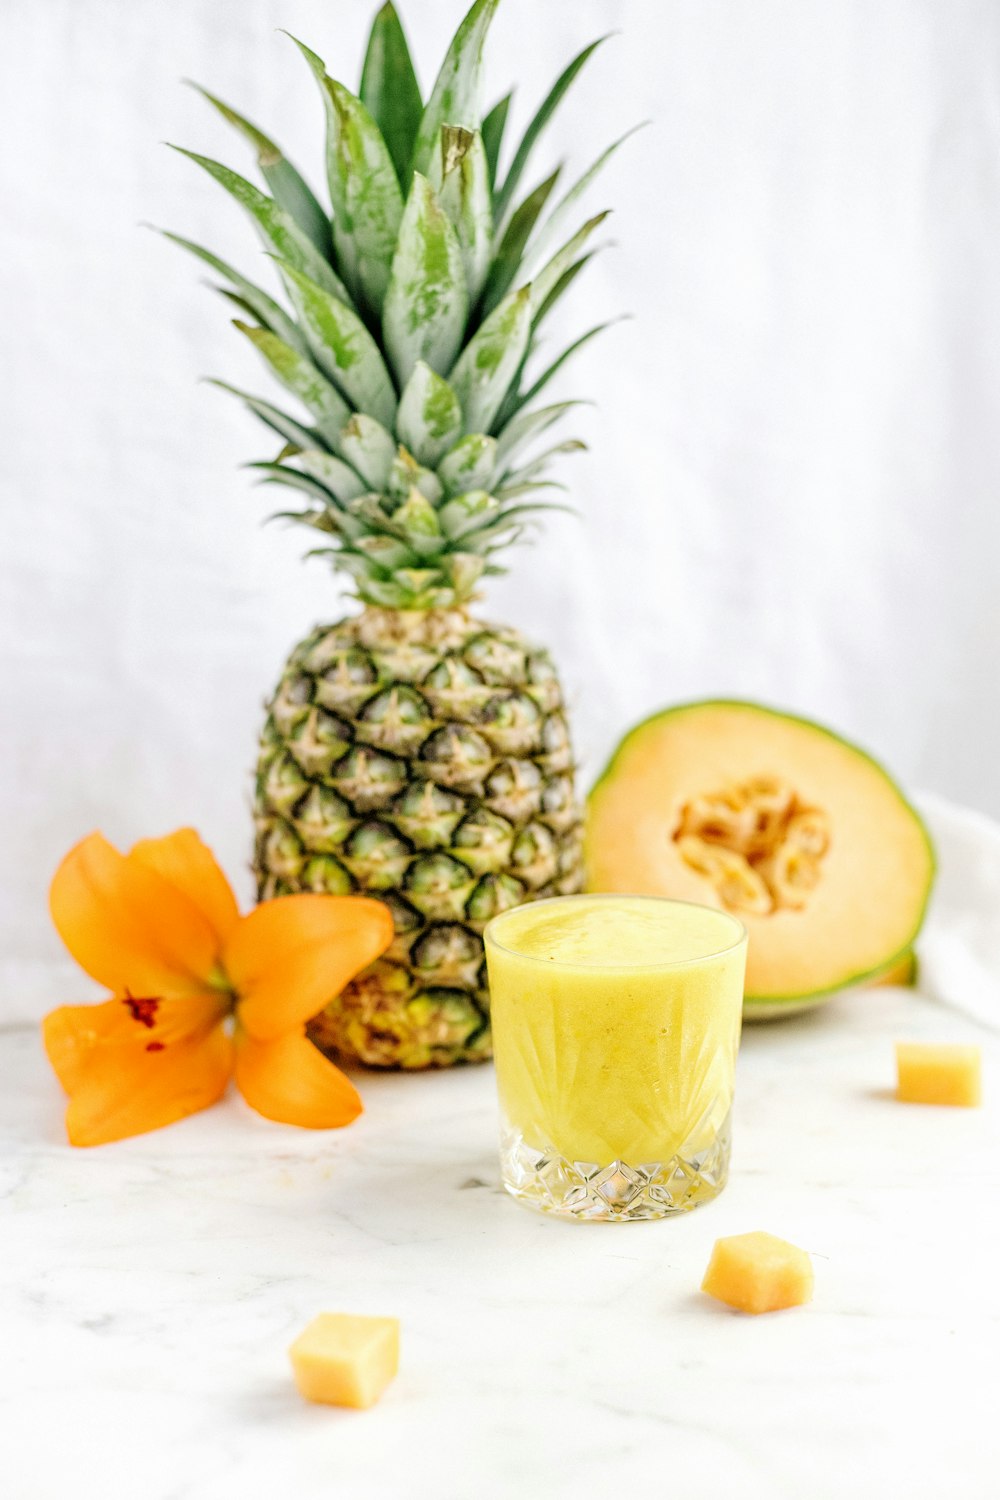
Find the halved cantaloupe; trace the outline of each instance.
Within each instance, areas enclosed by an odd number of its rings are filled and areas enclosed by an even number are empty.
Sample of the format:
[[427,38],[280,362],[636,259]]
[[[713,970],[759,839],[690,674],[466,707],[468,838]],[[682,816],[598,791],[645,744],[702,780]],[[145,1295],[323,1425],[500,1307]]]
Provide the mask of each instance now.
[[850,986],[906,981],[933,881],[935,856],[923,821],[882,768],[864,752],[818,724],[749,702],[711,701],[678,706],[646,720],[626,736],[589,797],[586,850],[589,890],[661,895],[721,907],[742,919],[749,931],[745,1013],[752,1019],[801,1011]]

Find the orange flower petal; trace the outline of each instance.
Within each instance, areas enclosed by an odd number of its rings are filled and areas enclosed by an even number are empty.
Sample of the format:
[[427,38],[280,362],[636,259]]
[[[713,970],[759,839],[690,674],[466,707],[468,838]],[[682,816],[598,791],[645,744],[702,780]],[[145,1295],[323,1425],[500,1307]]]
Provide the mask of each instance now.
[[235,1055],[235,1081],[248,1104],[267,1119],[314,1129],[334,1128],[350,1124],[363,1110],[362,1102],[350,1080],[300,1030],[271,1041],[260,1041],[238,1028]]
[[223,963],[239,999],[238,1014],[241,1022],[258,1040],[270,1040],[305,1024],[390,945],[394,931],[391,913],[383,903],[368,898],[300,894],[265,901],[239,923],[224,948]]
[[134,1042],[95,1048],[79,1069],[66,1114],[66,1128],[71,1145],[92,1146],[155,1130],[201,1110],[218,1101],[225,1092],[232,1069],[232,1042],[220,1025],[199,1036],[166,1044]]
[[50,913],[63,941],[81,967],[113,992],[143,994],[185,993],[201,989],[218,966],[219,944],[212,923],[187,895],[141,859],[126,859],[96,832],[72,849],[57,870],[50,891]]
[[[121,1003],[111,1000],[102,1006],[61,1007],[45,1016],[42,1024],[43,1042],[50,1063],[65,1091],[70,1094],[80,1083],[88,1060],[97,1042],[95,1032],[103,1020],[100,1014]],[[93,1029],[90,1023],[93,1017]]]
[[193,828],[184,828],[164,837],[142,840],[135,844],[127,858],[155,871],[190,899],[211,925],[220,949],[239,919],[239,910],[231,886],[212,853]]
[[134,1052],[141,1052],[153,1043],[155,1052],[180,1042],[199,1040],[224,1019],[229,1001],[217,992],[180,998],[132,997],[112,999],[101,1004],[60,1007],[45,1017],[42,1026],[45,1049],[50,1062],[66,1092],[71,1093],[82,1084],[89,1063],[101,1049],[114,1053],[121,1068],[128,1069],[134,1061]]

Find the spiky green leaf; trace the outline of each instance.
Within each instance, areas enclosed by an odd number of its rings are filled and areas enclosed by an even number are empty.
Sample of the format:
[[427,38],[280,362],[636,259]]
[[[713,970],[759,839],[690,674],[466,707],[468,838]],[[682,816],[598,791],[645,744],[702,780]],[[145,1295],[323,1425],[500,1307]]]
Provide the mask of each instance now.
[[329,535],[338,537],[342,535],[339,523],[341,518],[327,509],[314,509],[316,510],[296,511],[292,510],[274,512],[266,519],[271,522],[284,521],[305,525]]
[[439,568],[396,568],[390,575],[386,567],[376,558],[366,557],[362,551],[346,551],[338,556],[337,565],[352,574],[358,586],[358,593],[366,602],[394,609],[426,609],[451,607],[456,603],[455,590],[446,586],[447,580]]
[[[351,575],[359,585],[365,585],[365,597],[373,597],[368,593],[369,586],[378,580],[388,580],[385,571],[375,560],[365,557],[362,553],[344,549],[331,554],[336,558],[336,566]],[[309,556],[330,555],[330,549],[317,549]],[[399,607],[392,603],[386,607]],[[377,599],[373,602],[382,602]]]
[[602,212],[592,218],[555,254],[534,279],[531,285],[532,318],[536,318],[565,274],[577,260],[583,247],[595,231],[608,217],[608,212]]
[[[475,537],[466,538],[467,545],[475,547],[481,556],[488,558],[499,552],[505,552],[517,545],[524,539],[527,525],[498,528],[492,536],[483,531]],[[486,574],[500,574],[508,572],[509,568],[489,566],[486,570]]]
[[572,343],[546,368],[529,389],[523,392],[519,390],[510,394],[501,411],[499,424],[501,428],[511,421],[514,416],[533,401],[574,355],[596,337],[619,320],[612,319],[593,327]]
[[562,229],[569,214],[610,160],[625,143],[645,125],[639,124],[626,132],[609,146],[561,198],[535,236],[527,251],[525,263],[528,272],[541,263],[542,257]]
[[448,540],[437,523],[436,512],[418,492],[414,492],[407,501],[390,514],[385,510],[382,496],[369,494],[361,497],[351,504],[352,514],[372,533],[393,537],[403,542],[413,554],[409,560],[411,564],[438,557],[448,546]]
[[366,484],[349,465],[333,455],[311,448],[307,448],[297,453],[297,460],[307,473],[324,485],[340,503],[346,504],[365,492]]
[[438,516],[443,529],[450,540],[457,540],[486,524],[500,510],[500,502],[487,491],[481,489],[454,496],[441,509]]
[[560,76],[531,121],[519,146],[502,188],[496,196],[496,216],[499,222],[511,204],[536,143],[578,74],[597,48],[607,40],[607,35],[590,44],[577,55]]
[[496,186],[499,162],[512,96],[510,91],[487,113],[482,125],[482,134],[488,166],[491,190]]
[[407,448],[401,445],[398,449],[386,486],[386,493],[397,501],[403,502],[415,491],[433,505],[437,505],[444,495],[442,483],[434,471],[421,465]]
[[158,230],[165,238],[187,250],[228,280],[238,292],[244,303],[258,321],[302,353],[308,352],[304,338],[293,320],[269,294],[246,278],[226,262],[205,247],[169,231]]
[[412,568],[420,563],[420,557],[402,540],[385,534],[362,537],[355,544],[355,549],[369,558],[388,574],[396,574],[403,570]]
[[[563,483],[552,480],[537,479],[532,481],[516,484],[505,484],[497,489],[497,495],[505,504],[511,500],[527,494],[532,494],[542,490],[557,490],[561,492],[566,492],[568,487]],[[573,509],[570,507],[559,507],[566,509]]]
[[442,568],[459,597],[468,598],[481,577],[486,566],[485,559],[473,553],[462,553],[457,552],[449,554],[442,559]]
[[[275,332],[279,332],[268,319],[266,306],[258,299],[249,299],[229,287],[207,282],[205,284],[224,298],[242,314],[250,317]],[[297,330],[293,346],[308,352],[305,342]]]
[[413,155],[412,169],[426,174],[442,127],[447,124],[463,126],[471,130],[480,129],[480,95],[483,49],[499,0],[475,0],[452,41],[423,114]]
[[441,207],[427,178],[416,172],[402,221],[383,313],[383,339],[401,389],[408,382],[419,359],[443,376],[448,372],[462,344],[469,306],[461,249],[453,226]]
[[257,163],[278,205],[288,212],[325,258],[329,258],[332,248],[330,220],[308,184],[276,143],[245,117],[201,85],[191,82],[191,86],[252,144],[257,153]]
[[285,484],[324,502],[331,499],[322,484],[298,470],[280,463],[271,461],[256,461],[243,466],[266,477],[260,482],[277,482]]
[[485,554],[510,544],[505,539],[512,533],[521,533],[526,526],[536,525],[535,517],[541,513],[559,511],[569,514],[577,514],[571,507],[551,502],[537,502],[535,503],[499,508],[497,512],[469,529],[461,538],[465,545]]
[[395,390],[378,346],[362,321],[352,309],[291,266],[282,263],[281,269],[286,277],[315,360],[349,400],[354,409],[373,417],[384,426],[391,427],[397,410]]
[[450,376],[450,381],[462,405],[464,428],[467,433],[488,433],[520,368],[528,346],[531,328],[531,288],[522,288],[510,294],[482,325],[463,352]]
[[350,408],[336,389],[309,360],[268,330],[251,326],[237,319],[234,324],[254,345],[280,381],[300,399],[313,416],[324,439],[335,449],[338,445],[342,430],[350,417]]
[[422,465],[434,468],[460,435],[462,428],[462,412],[458,398],[450,385],[423,361],[418,361],[400,399],[396,422],[396,430],[401,441]]
[[433,606],[414,598],[412,593],[395,580],[373,579],[362,584],[359,580],[358,594],[365,602],[389,609],[400,609],[424,607],[445,607],[449,600],[435,601]]
[[369,38],[360,87],[360,98],[379,128],[402,184],[407,185],[410,164],[423,111],[423,102],[405,35],[394,5],[387,2],[377,14]]
[[355,300],[375,312],[382,306],[403,210],[403,198],[396,169],[378,126],[363,103],[341,84],[328,76],[321,57],[292,37],[318,82],[324,103],[327,126],[327,172],[333,212],[333,234],[338,264]]
[[536,333],[552,309],[573,284],[599,250],[595,249],[580,257],[567,268],[554,284],[539,306],[533,320],[533,329]]
[[385,497],[382,492],[376,493],[368,491],[351,501],[349,507],[351,514],[363,522],[366,530],[400,536],[402,535],[400,528],[396,527],[389,509],[384,504]]
[[340,436],[339,453],[374,491],[385,489],[397,450],[397,445],[389,432],[375,419],[363,413],[355,413],[345,426]]
[[497,462],[497,444],[495,439],[479,432],[464,438],[451,450],[438,467],[438,475],[448,494],[455,494],[489,488],[496,474]]
[[483,288],[489,268],[493,238],[492,199],[488,166],[481,136],[460,126],[445,125],[441,133],[439,149],[433,155],[431,180],[442,208],[453,224],[461,249],[470,304],[477,302]]
[[497,438],[497,462],[501,463],[511,458],[528,442],[548,429],[571,409],[585,403],[579,400],[568,400],[531,411],[523,411],[506,424],[500,431]]
[[507,472],[503,476],[500,488],[500,493],[509,493],[513,488],[527,485],[547,472],[553,460],[557,457],[587,451],[587,445],[579,439],[571,439],[553,446],[539,454],[530,462],[517,470]]
[[522,266],[524,252],[530,236],[558,180],[561,168],[558,168],[527,197],[511,217],[490,270],[483,298],[483,310],[486,315],[498,305],[514,283]]
[[419,597],[440,584],[444,580],[440,569],[412,569],[397,569],[394,574],[395,580],[408,590],[413,597]]
[[238,397],[250,411],[275,432],[299,449],[321,448],[326,440],[318,429],[306,426],[268,402],[219,379],[209,378],[207,383]]
[[393,521],[401,530],[408,545],[422,558],[436,557],[447,545],[435,508],[419,490],[413,489],[405,502],[394,512]]
[[215,160],[178,147],[173,148],[200,166],[230,194],[253,218],[266,245],[276,251],[278,255],[335,295],[349,301],[349,295],[329,263],[289,214],[247,180]]
[[246,465],[246,467],[265,476],[260,483],[274,483],[298,490],[321,502],[324,506],[336,513],[338,509],[335,499],[324,485],[309,475],[287,465],[274,462],[256,462]]

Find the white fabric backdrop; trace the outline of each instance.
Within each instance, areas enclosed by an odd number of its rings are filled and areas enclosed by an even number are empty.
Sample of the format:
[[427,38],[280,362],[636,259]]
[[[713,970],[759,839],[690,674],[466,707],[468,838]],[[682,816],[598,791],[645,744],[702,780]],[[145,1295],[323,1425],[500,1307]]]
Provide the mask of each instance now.
[[[584,164],[613,133],[652,117],[593,199],[615,204],[615,248],[585,277],[552,340],[619,311],[635,314],[581,356],[563,389],[601,398],[581,424],[594,450],[567,471],[584,524],[560,519],[492,592],[487,609],[553,644],[569,686],[587,782],[626,725],[668,701],[719,693],[761,697],[831,721],[885,758],[904,779],[1000,812],[1000,737],[996,685],[1000,529],[1000,5],[983,0],[506,0],[495,28],[491,77],[496,93],[516,74],[521,122],[567,55],[600,31],[622,28],[578,83],[551,133],[550,149]],[[279,25],[305,38],[346,78],[355,79],[370,6],[338,0],[4,0],[0,246],[5,286],[0,601],[4,874],[0,887],[0,1013],[32,1015],[51,999],[58,948],[43,911],[46,882],[61,851],[95,825],[120,841],[194,822],[247,891],[248,789],[261,704],[289,647],[319,618],[338,615],[338,589],[320,563],[299,564],[304,538],[259,524],[273,504],[235,465],[266,453],[268,441],[228,398],[195,382],[206,373],[264,390],[266,381],[189,259],[136,226],[151,219],[213,246],[248,270],[261,264],[252,231],[221,191],[159,143],[171,138],[251,170],[242,144],[178,78],[202,80],[274,132],[299,163],[320,177],[320,108],[313,83]],[[459,0],[410,0],[407,15],[426,86],[459,10]]]

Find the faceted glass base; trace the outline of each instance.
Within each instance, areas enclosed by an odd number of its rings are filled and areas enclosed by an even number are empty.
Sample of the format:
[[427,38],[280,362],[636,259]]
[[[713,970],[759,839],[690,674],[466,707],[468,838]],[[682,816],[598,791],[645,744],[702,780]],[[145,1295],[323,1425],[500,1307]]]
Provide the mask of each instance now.
[[565,1218],[612,1221],[648,1220],[686,1212],[717,1197],[727,1181],[731,1139],[729,1115],[708,1145],[692,1151],[682,1148],[670,1161],[635,1164],[619,1160],[604,1164],[568,1160],[554,1150],[543,1150],[528,1144],[517,1130],[505,1125],[501,1138],[501,1171],[505,1190],[527,1206]]

